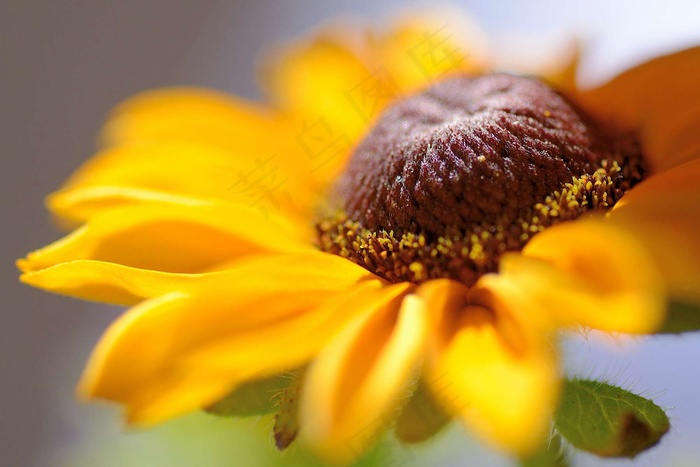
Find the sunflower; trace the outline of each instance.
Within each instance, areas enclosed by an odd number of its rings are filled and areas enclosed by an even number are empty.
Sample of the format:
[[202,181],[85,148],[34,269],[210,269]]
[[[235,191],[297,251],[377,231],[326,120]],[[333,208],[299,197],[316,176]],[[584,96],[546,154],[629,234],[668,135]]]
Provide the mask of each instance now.
[[637,334],[657,332],[665,323],[669,302],[700,304],[700,193],[699,90],[700,48],[690,49],[647,62],[590,91],[577,90],[572,81],[575,55],[540,78],[491,72],[488,55],[474,26],[405,17],[383,34],[360,26],[336,25],[273,53],[261,73],[271,104],[254,103],[206,89],[176,88],[148,91],[117,106],[103,128],[99,152],[48,198],[49,209],[72,233],[18,261],[22,282],[54,292],[85,299],[131,306],[104,334],[87,366],[78,389],[80,396],[122,403],[128,423],[145,426],[216,404],[237,389],[291,373],[298,376],[299,402],[286,405],[304,440],[323,456],[340,462],[353,460],[391,423],[402,440],[417,441],[430,437],[443,423],[426,423],[425,410],[459,420],[485,440],[517,456],[528,455],[545,443],[561,389],[557,344],[561,329],[582,328]]

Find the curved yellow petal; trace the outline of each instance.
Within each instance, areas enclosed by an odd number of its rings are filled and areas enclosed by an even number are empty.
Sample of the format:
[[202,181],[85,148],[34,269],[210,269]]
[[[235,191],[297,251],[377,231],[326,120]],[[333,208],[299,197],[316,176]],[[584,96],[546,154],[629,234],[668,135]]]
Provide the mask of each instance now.
[[700,160],[695,160],[662,173],[653,175],[637,185],[625,194],[615,206],[611,217],[619,216],[622,211],[631,210],[662,215],[669,211],[671,215],[680,215],[681,208],[687,210],[688,218],[696,221],[696,216],[692,215],[699,209],[697,201],[700,197],[700,188],[696,182],[700,176]]
[[395,87],[380,70],[370,67],[361,57],[365,30],[344,24],[329,26],[306,40],[272,50],[263,64],[261,75],[263,86],[272,100],[277,103],[284,113],[293,115],[297,122],[291,126],[295,134],[294,148],[302,151],[302,157],[309,165],[309,179],[314,183],[323,185],[332,182],[345,164],[358,138],[365,130],[381,109],[398,95]]
[[46,200],[47,207],[55,217],[55,221],[65,230],[73,230],[94,216],[107,210],[133,205],[144,204],[157,205],[161,204],[183,206],[211,206],[223,203],[217,201],[177,195],[162,191],[122,186],[97,185],[74,188],[55,192],[48,196]]
[[[145,320],[153,323],[163,322],[170,313],[179,313],[188,302],[188,296],[182,293],[174,292],[147,301],[133,308],[123,315],[109,328],[93,351],[91,358],[79,384],[78,395],[87,398],[99,398],[124,403],[128,413],[131,406],[139,406],[149,399],[155,398],[161,392],[177,383],[177,371],[171,371],[166,375],[160,375],[160,381],[149,386],[143,384],[157,372],[162,361],[167,359],[171,339],[167,327],[154,328],[143,325]],[[195,408],[178,406],[174,411],[173,416]],[[223,387],[222,395],[226,393]]]
[[[310,278],[317,286],[333,279],[347,284],[346,275],[352,282],[362,275],[370,276],[366,271],[355,266],[347,267],[347,261],[327,262],[324,254],[311,250],[304,254],[286,254],[274,253],[263,255],[253,255],[224,263],[218,268],[202,273],[193,274],[164,272],[130,267],[118,264],[92,260],[78,260],[61,263],[42,269],[26,272],[20,276],[20,280],[26,284],[52,292],[88,300],[125,305],[133,305],[143,300],[176,291],[186,292],[192,290],[199,282],[208,280],[217,275],[233,275],[258,274],[266,268],[270,270],[281,270],[288,274],[294,273],[301,278]],[[336,272],[319,278],[315,272],[310,274],[305,270],[306,264],[320,262],[327,267],[336,268]],[[246,278],[247,283],[260,288],[259,283],[268,281],[269,274]],[[277,289],[283,289],[285,285],[276,285]]]
[[172,87],[145,91],[131,97],[114,108],[101,132],[100,140],[103,145],[110,146],[136,142],[157,141],[196,142],[228,148],[234,148],[242,142],[250,143],[263,134],[268,136],[281,127],[278,116],[270,109],[228,94],[208,89],[191,87]]
[[336,333],[345,328],[349,320],[353,317],[381,307],[404,291],[407,287],[386,288],[380,281],[371,280],[354,285],[346,292],[334,296],[309,312],[286,316],[276,322],[271,321],[251,329],[244,334],[237,334],[203,346],[201,350],[191,355],[188,361],[192,366],[220,374],[234,374],[237,378],[264,375],[281,371],[304,362],[317,353]]
[[700,147],[697,141],[697,135],[700,130],[700,87],[697,83],[700,72],[700,46],[654,59],[625,72],[603,85],[580,95],[581,103],[591,112],[618,125],[640,131],[644,151],[657,171],[663,171],[693,159],[700,157]]
[[605,221],[591,219],[559,224],[539,234],[528,243],[520,254],[506,254],[501,258],[499,275],[483,276],[483,284],[504,294],[516,291],[537,303],[536,310],[527,318],[534,322],[547,323],[553,326],[585,326],[607,331],[616,331],[630,333],[650,333],[658,329],[665,319],[666,293],[664,281],[647,249],[632,234]]
[[57,215],[71,221],[84,221],[101,210],[116,206],[149,202],[178,202],[189,204],[223,201],[277,214],[306,212],[315,200],[315,196],[293,157],[281,156],[270,148],[263,147],[268,135],[260,135],[259,147],[245,149],[243,143],[236,151],[223,149],[210,145],[187,142],[161,141],[127,144],[105,149],[89,160],[72,175],[60,190],[49,197],[48,206]]
[[353,40],[362,40],[363,31],[346,26],[330,26],[304,41],[278,48],[271,53],[264,64],[262,76],[263,84],[272,99],[283,109],[303,116],[308,119],[307,124],[312,125],[318,121],[327,125],[329,138],[344,136],[353,139],[357,137],[366,124],[367,117],[353,107],[352,91],[360,88],[365,81],[370,80],[375,70],[369,69],[359,55],[359,51],[353,44]]
[[92,260],[112,262],[131,267],[169,272],[196,273],[211,268],[224,261],[260,252],[281,252],[300,251],[312,249],[307,232],[300,227],[281,218],[266,218],[259,212],[236,205],[200,207],[177,205],[143,205],[118,208],[95,216],[89,222],[62,239],[41,249],[28,254],[26,259],[18,261],[19,267],[25,272],[46,268],[62,262],[78,260]]
[[608,220],[613,224],[621,227],[633,234],[637,241],[642,243],[653,257],[672,296],[680,300],[700,303],[700,189],[698,185],[700,178],[700,160],[695,160],[668,171],[652,176],[626,193],[608,216]]
[[[376,280],[357,285],[358,281],[369,276],[365,270],[343,259],[319,253],[273,261],[251,261],[247,265],[218,274],[209,275],[183,292],[170,293],[147,301],[129,310],[109,328],[94,351],[80,383],[79,392],[84,397],[112,400],[127,405],[130,421],[142,424],[154,423],[183,412],[210,404],[245,380],[281,371],[298,365],[309,359],[344,322],[342,309],[352,310],[348,300],[382,287]],[[209,351],[220,343],[234,343],[231,359],[239,364],[220,365],[218,360],[212,365],[208,359],[223,356]]]
[[[424,351],[424,345],[430,326],[428,313],[419,297],[412,295],[404,296],[393,291],[394,299],[349,323],[337,337],[314,361],[305,375],[300,410],[301,433],[312,447],[324,457],[337,462],[347,462],[361,455],[376,436],[397,414],[393,412],[407,394],[411,380]],[[407,289],[406,283],[387,287],[402,292]]]
[[54,265],[47,268],[22,274],[19,279],[26,284],[60,294],[88,300],[124,305],[133,305],[145,299],[184,289],[193,282],[202,278],[203,274],[179,274],[140,269],[105,262],[89,260],[78,260]]
[[131,400],[125,410],[125,422],[131,426],[144,427],[149,427],[175,417],[199,410],[227,396],[231,389],[218,375],[185,374],[179,378],[171,380],[165,380],[159,384],[155,383],[142,393]]
[[[325,300],[320,296],[318,308],[293,316],[288,319],[241,331],[219,343],[204,345],[201,351],[196,351],[183,357],[180,374],[176,379],[163,379],[162,374],[147,382],[139,396],[128,401],[127,421],[132,424],[151,425],[184,413],[201,408],[219,400],[237,386],[247,380],[268,376],[305,364],[325,346],[329,340],[347,324],[348,318],[366,306],[368,293],[376,290],[379,284],[368,282],[357,286],[356,290]],[[221,352],[229,356],[226,365],[221,365]],[[348,303],[354,303],[349,311]]]
[[539,447],[546,438],[559,391],[559,381],[557,361],[546,334],[520,326],[514,317],[523,312],[521,304],[481,286],[470,292],[462,285],[449,280],[431,285],[434,298],[440,303],[445,303],[450,306],[444,309],[440,326],[441,330],[434,342],[428,363],[426,380],[437,400],[450,412],[487,441],[517,455],[526,455]]
[[451,324],[451,320],[458,316],[458,311],[466,306],[466,299],[469,289],[466,285],[449,279],[436,279],[425,282],[418,287],[416,291],[416,295],[420,296],[435,315],[436,324],[432,336],[433,344],[449,340],[453,332],[453,328]]
[[[78,387],[78,396],[85,398],[99,398],[124,404],[127,422],[135,425],[148,426],[185,413],[202,408],[208,404],[225,396],[231,388],[228,382],[212,375],[199,375],[182,371],[174,363],[163,369],[163,362],[178,356],[170,353],[173,336],[166,335],[174,328],[144,326],[144,320],[154,323],[165,323],[169,313],[179,313],[189,305],[187,295],[175,292],[152,299],[130,310],[113,324],[95,348]],[[182,332],[177,337],[182,338]]]
[[484,34],[474,20],[459,9],[432,7],[423,11],[416,11],[398,18],[386,34],[371,37],[367,59],[386,72],[404,93],[412,92],[430,83],[454,74],[477,73],[484,72],[487,67],[486,40]]

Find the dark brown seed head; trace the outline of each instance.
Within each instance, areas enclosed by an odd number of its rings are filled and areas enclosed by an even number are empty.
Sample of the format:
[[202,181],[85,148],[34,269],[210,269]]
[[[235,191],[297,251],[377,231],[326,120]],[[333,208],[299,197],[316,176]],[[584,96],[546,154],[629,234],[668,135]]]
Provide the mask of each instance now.
[[498,258],[506,251],[519,251],[533,235],[558,222],[574,219],[586,211],[609,209],[643,174],[643,162],[637,142],[628,134],[615,134],[593,121],[562,95],[539,80],[503,74],[455,78],[440,82],[422,93],[398,102],[388,109],[357,148],[335,188],[340,203],[337,212],[318,223],[319,245],[326,252],[344,256],[389,280],[418,282],[441,277],[453,278],[471,286],[482,274],[497,270]]
[[451,228],[465,230],[482,221],[504,224],[512,223],[527,210],[574,177],[593,172],[602,159],[611,159],[609,138],[562,96],[538,80],[503,74],[474,77],[459,77],[442,82],[422,93],[397,103],[387,111],[357,149],[338,187],[347,215],[366,228],[377,231],[416,232],[439,235]]

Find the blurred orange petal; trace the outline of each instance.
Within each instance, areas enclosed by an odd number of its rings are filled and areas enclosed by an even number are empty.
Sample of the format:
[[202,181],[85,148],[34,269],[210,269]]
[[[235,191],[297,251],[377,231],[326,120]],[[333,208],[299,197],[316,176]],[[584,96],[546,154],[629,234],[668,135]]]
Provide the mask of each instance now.
[[392,292],[394,299],[371,313],[359,316],[345,327],[341,333],[319,355],[311,365],[305,377],[301,405],[301,425],[304,436],[315,449],[330,460],[346,462],[359,457],[376,438],[378,432],[386,427],[396,415],[395,411],[407,393],[412,379],[422,356],[430,322],[426,310],[417,296],[403,296],[408,284],[392,285],[386,292]]
[[451,305],[443,310],[442,331],[435,343],[429,360],[427,381],[435,397],[450,412],[487,441],[517,455],[529,454],[545,441],[558,393],[558,367],[555,355],[543,334],[531,334],[518,324],[513,315],[520,305],[511,302],[509,296],[500,296],[484,287],[470,292],[462,285],[452,281],[435,281],[430,292],[436,298],[442,296],[443,303]]
[[[132,204],[161,203],[178,203],[191,204],[222,203],[237,204],[261,211],[293,215],[308,211],[316,199],[313,191],[300,175],[300,168],[285,157],[277,157],[272,148],[256,147],[246,149],[243,143],[234,151],[210,145],[185,141],[151,141],[126,144],[108,148],[99,152],[75,172],[58,192],[51,195],[47,202],[53,213],[69,221],[82,222],[104,209]],[[256,134],[262,147],[266,138],[264,134]]]
[[497,289],[515,287],[537,304],[537,310],[529,319],[554,326],[582,325],[602,330],[632,333],[650,333],[659,329],[665,317],[667,295],[663,278],[648,250],[633,234],[601,220],[582,220],[552,226],[535,237],[526,245],[521,254],[506,254],[501,258],[499,275],[485,275],[480,281]]
[[671,297],[700,304],[700,190],[697,185],[700,178],[700,160],[695,160],[649,178],[627,193],[608,215],[610,222],[623,228],[632,234],[637,242],[641,242],[653,257],[668,287]]
[[696,137],[700,131],[700,87],[697,82],[700,75],[700,47],[695,47],[648,61],[623,73],[602,86],[580,94],[581,103],[593,114],[618,126],[638,130],[642,141],[644,151],[656,172],[663,171],[700,157],[700,146]]
[[46,268],[59,263],[77,260],[91,260],[112,262],[136,268],[149,269],[166,272],[193,273],[200,272],[232,259],[264,252],[287,252],[311,250],[306,234],[299,227],[283,218],[265,218],[260,212],[234,205],[201,207],[181,205],[135,205],[106,211],[91,218],[89,222],[62,239],[39,250],[29,253],[25,259],[18,261],[18,266],[25,272]]
[[[347,301],[361,296],[376,297],[369,293],[382,287],[378,280],[357,284],[367,273],[357,266],[349,267],[341,260],[332,273],[313,273],[331,266],[328,255],[295,258],[286,265],[277,260],[273,271],[269,261],[252,262],[243,267],[208,276],[191,287],[148,300],[128,311],[111,326],[95,349],[81,381],[79,391],[83,396],[111,400],[127,405],[131,422],[149,424],[210,404],[245,380],[278,372],[305,363],[357,310],[347,307]],[[233,343],[239,351],[226,354],[211,349]],[[222,365],[220,358],[225,355],[238,357]],[[301,335],[305,336],[302,344],[294,345]],[[262,270],[270,273],[264,278]]]

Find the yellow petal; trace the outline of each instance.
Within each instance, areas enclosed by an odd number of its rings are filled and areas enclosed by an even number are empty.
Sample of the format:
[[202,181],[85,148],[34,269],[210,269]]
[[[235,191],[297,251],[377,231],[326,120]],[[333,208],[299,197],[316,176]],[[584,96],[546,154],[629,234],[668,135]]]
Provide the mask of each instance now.
[[538,448],[546,437],[559,390],[557,363],[554,353],[547,342],[547,335],[521,327],[513,317],[522,312],[521,305],[486,288],[475,289],[478,296],[472,297],[465,287],[452,281],[445,281],[432,285],[434,297],[451,306],[444,309],[440,325],[441,331],[435,341],[427,369],[427,382],[438,401],[471,429],[489,442],[517,455],[525,455]]
[[[172,416],[210,404],[245,380],[264,376],[297,366],[310,358],[344,322],[343,317],[353,314],[350,300],[382,287],[378,280],[356,285],[368,272],[341,258],[319,253],[313,256],[289,258],[277,263],[267,260],[207,277],[186,289],[186,293],[175,292],[149,300],[129,310],[109,328],[94,351],[80,384],[79,391],[84,397],[112,400],[127,405],[130,421],[142,424],[151,424]],[[224,357],[210,350],[222,343],[234,344],[230,363],[221,367],[219,359],[213,364],[206,359]]]
[[291,127],[295,133],[295,140],[291,146],[301,150],[303,159],[309,164],[310,178],[318,184],[327,184],[336,178],[347,160],[356,141],[382,108],[398,95],[393,82],[388,81],[385,75],[372,68],[360,57],[362,48],[353,42],[362,42],[365,34],[363,30],[345,25],[330,26],[308,40],[278,48],[268,55],[263,67],[262,78],[263,84],[271,99],[287,113],[294,115],[296,122]]
[[117,106],[111,113],[104,127],[100,138],[103,145],[110,146],[136,142],[157,141],[196,142],[228,148],[235,148],[238,141],[250,142],[258,135],[270,135],[279,124],[278,119],[272,111],[256,104],[224,93],[202,88],[174,87],[146,91],[132,97]]
[[527,319],[542,323],[549,321],[555,326],[570,326],[579,325],[609,331],[632,333],[648,333],[656,331],[665,319],[666,293],[663,279],[647,249],[630,233],[602,220],[580,220],[551,227],[533,238],[519,254],[507,254],[501,258],[499,275],[484,276],[482,283],[502,294],[517,292],[537,303],[536,309]]
[[178,274],[133,268],[112,263],[88,260],[79,260],[58,264],[41,270],[24,273],[19,279],[24,283],[56,293],[83,299],[123,305],[132,305],[145,299],[175,291],[186,289],[188,284],[201,278],[203,274]]
[[652,60],[627,71],[600,87],[581,94],[582,104],[591,112],[624,127],[640,130],[644,151],[656,171],[662,171],[699,157],[700,153],[697,136],[700,131],[700,88],[697,83],[700,75],[700,47],[696,47]]
[[697,185],[700,178],[700,160],[695,160],[668,171],[652,176],[626,193],[609,215],[610,222],[627,230],[646,247],[653,257],[673,297],[680,300],[700,303],[700,190]]
[[[430,325],[428,314],[419,297],[411,295],[404,297],[399,295],[390,303],[358,318],[346,327],[330,345],[314,360],[305,377],[300,409],[301,432],[314,449],[327,459],[339,462],[348,462],[361,455],[374,440],[379,430],[385,427],[397,414],[393,412],[407,394],[409,384],[424,351],[424,345]],[[407,289],[404,284],[391,286],[401,291]]]
[[172,194],[167,192],[123,186],[115,186],[103,185],[91,186],[87,186],[57,191],[48,196],[46,202],[48,208],[54,215],[59,226],[65,230],[73,230],[94,216],[104,211],[136,204],[159,204],[187,206],[211,206],[223,203],[216,201]]
[[613,211],[615,216],[626,209],[663,215],[667,210],[673,215],[680,215],[681,208],[687,210],[687,217],[695,221],[697,216],[692,215],[699,209],[697,201],[700,196],[700,188],[696,182],[700,174],[700,160],[695,160],[678,167],[650,177],[642,182],[626,193],[616,205]]
[[187,296],[179,293],[171,293],[148,301],[132,309],[113,324],[95,348],[78,388],[78,396],[85,398],[99,398],[124,403],[127,422],[137,425],[147,426],[203,407],[225,396],[231,388],[225,380],[183,372],[174,363],[163,370],[163,362],[178,356],[170,353],[172,337],[164,335],[177,329],[170,327],[153,328],[144,324],[144,320],[164,322],[168,313],[179,313],[188,303]]
[[263,82],[272,99],[284,109],[304,116],[310,126],[318,121],[328,126],[328,137],[333,138],[343,136],[355,139],[366,125],[364,116],[353,107],[352,91],[369,79],[373,73],[360,58],[357,50],[352,44],[352,39],[362,38],[362,31],[346,26],[327,27],[314,37],[274,51],[269,57],[263,68]]
[[[348,292],[336,295],[309,313],[300,313],[289,316],[283,315],[276,323],[270,320],[244,334],[237,334],[206,345],[199,351],[192,354],[188,360],[190,365],[212,372],[248,376],[262,371],[269,372],[280,371],[302,363],[319,350],[336,333],[345,327],[349,319],[359,314],[382,307],[389,301],[406,290],[407,286],[383,287],[381,282],[373,280],[354,285]],[[270,351],[272,341],[276,350]]]
[[[19,278],[24,283],[56,293],[88,300],[125,305],[135,304],[142,300],[177,291],[190,291],[199,282],[209,280],[216,275],[237,273],[240,277],[246,274],[254,274],[246,281],[256,284],[262,281],[267,281],[266,275],[254,276],[266,268],[273,271],[281,269],[310,279],[317,285],[322,282],[314,275],[310,276],[304,268],[308,262],[318,262],[320,253],[311,250],[308,254],[280,254],[256,255],[224,263],[218,269],[199,274],[172,273],[135,268],[113,263],[90,260],[79,260],[62,263],[35,271],[26,272]],[[369,274],[355,266],[347,267],[346,261],[327,263],[337,269],[338,274],[328,275],[330,281],[347,274],[353,279],[359,274]]]
[[[180,311],[187,302],[187,296],[180,293],[170,293],[148,301],[132,309],[117,320],[109,329],[95,348],[78,388],[79,396],[87,398],[99,398],[125,403],[127,412],[134,412],[130,407],[143,405],[145,401],[156,397],[178,383],[177,372],[171,370],[170,374],[161,377],[159,382],[147,386],[143,384],[154,373],[158,370],[158,363],[168,358],[168,328],[160,328],[156,334],[150,335],[153,329],[143,325],[144,318],[152,321],[163,320],[168,313]],[[196,408],[194,406],[181,404],[172,408],[171,417]],[[115,341],[124,343],[124,335],[128,336],[127,346],[117,349],[117,356],[114,347]],[[129,384],[133,382],[142,383],[141,387]],[[140,347],[129,347],[129,344],[138,343]],[[223,397],[225,388],[219,388]]]
[[144,205],[124,207],[108,211],[94,217],[86,224],[62,239],[28,255],[17,263],[24,272],[41,269],[63,262],[78,260],[92,260],[112,262],[131,267],[169,272],[197,273],[230,259],[261,252],[299,251],[313,248],[297,226],[278,218],[266,219],[260,212],[239,206],[188,207],[181,205]]
[[141,427],[149,427],[180,415],[200,410],[204,407],[223,398],[229,393],[230,389],[217,375],[195,375],[190,376],[186,374],[177,379],[171,380],[165,380],[159,384],[155,384],[133,399],[125,409],[125,420],[129,425]]
[[315,198],[303,173],[301,174],[293,157],[283,157],[264,147],[267,136],[258,135],[261,140],[259,147],[246,150],[243,144],[234,151],[222,149],[214,146],[187,142],[160,141],[116,146],[102,151],[88,161],[72,175],[61,190],[48,199],[49,208],[56,214],[71,221],[85,221],[92,215],[104,209],[127,204],[141,204],[145,202],[197,204],[220,201],[235,203],[266,213],[299,213],[309,209]]
[[400,17],[387,34],[376,38],[368,47],[374,53],[370,60],[390,77],[404,93],[412,92],[433,82],[453,74],[484,72],[487,66],[485,39],[484,35],[474,20],[459,9],[439,8],[433,7]]

